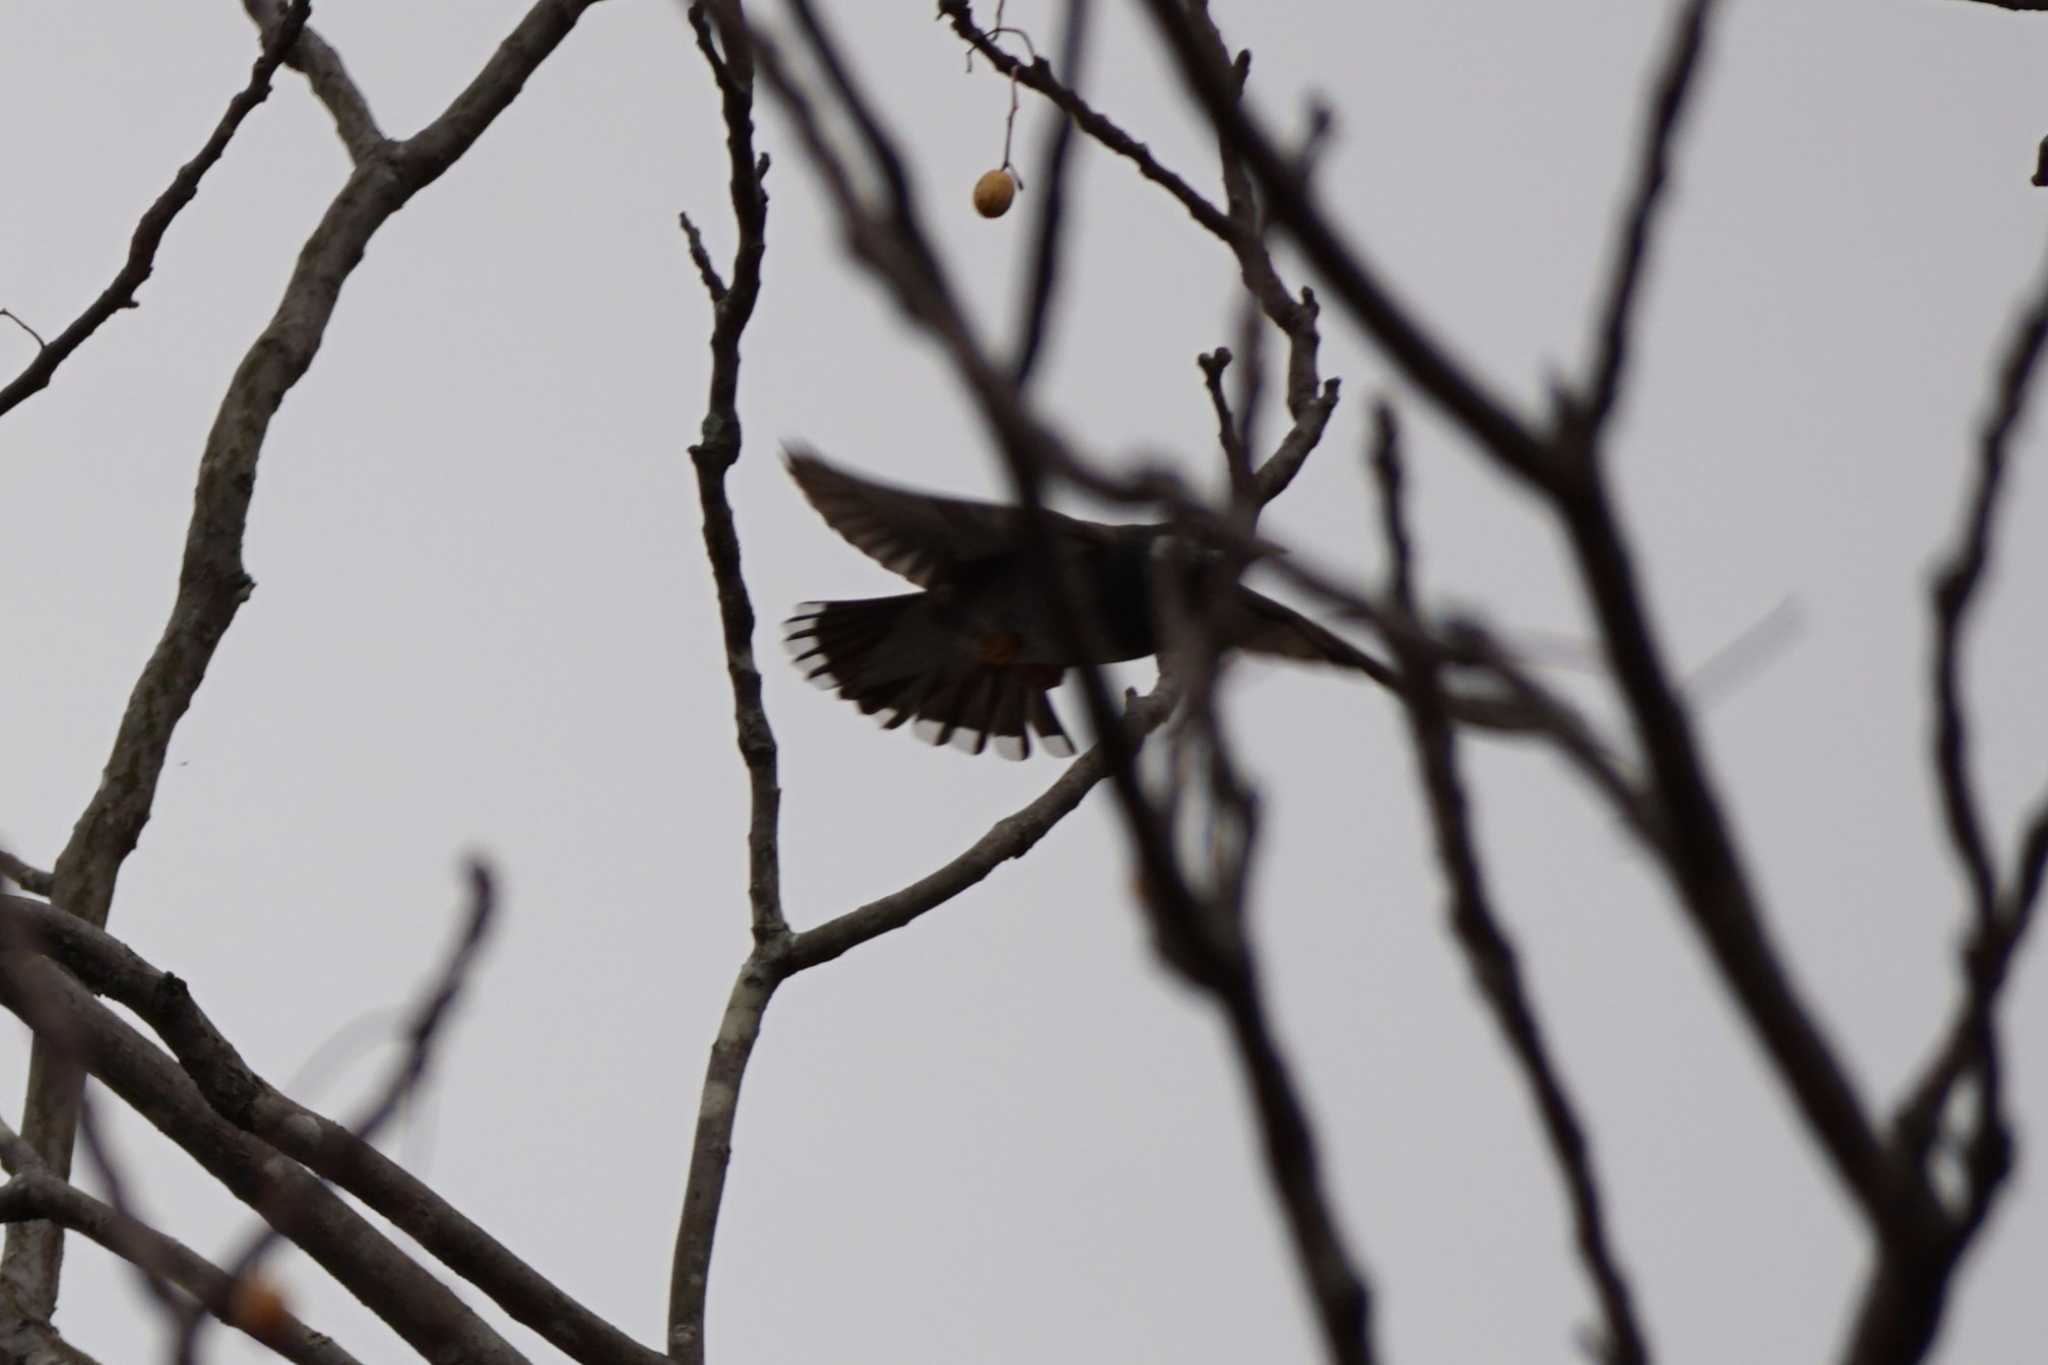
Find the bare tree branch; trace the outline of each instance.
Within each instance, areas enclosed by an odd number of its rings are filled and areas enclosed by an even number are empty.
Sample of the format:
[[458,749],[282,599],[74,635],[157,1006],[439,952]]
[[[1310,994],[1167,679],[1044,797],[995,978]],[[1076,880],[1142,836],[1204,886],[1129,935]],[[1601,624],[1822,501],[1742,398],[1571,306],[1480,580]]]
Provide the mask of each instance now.
[[1515,476],[1541,489],[1556,479],[1555,455],[1501,398],[1488,391],[1366,265],[1314,201],[1298,167],[1280,153],[1274,141],[1238,103],[1239,76],[1230,64],[1218,60],[1204,39],[1205,5],[1177,0],[1145,0],[1187,84],[1219,131],[1243,159],[1264,194],[1264,213],[1287,228],[1354,317],[1431,399]]
[[780,798],[776,741],[763,704],[761,676],[753,650],[755,615],[744,577],[739,540],[724,480],[743,450],[738,404],[741,340],[758,300],[766,241],[767,196],[762,184],[769,160],[755,151],[752,120],[753,66],[749,35],[736,0],[728,0],[731,18],[721,9],[715,40],[706,4],[700,0],[687,13],[698,43],[719,87],[727,136],[731,201],[738,235],[729,287],[719,286],[716,271],[704,274],[713,305],[711,378],[699,442],[691,448],[704,520],[703,535],[717,593],[729,676],[734,695],[736,733],[750,785],[749,894],[755,938],[762,942],[787,933],[780,897],[778,830]]
[[9,882],[35,895],[48,896],[52,885],[52,873],[29,864],[3,849],[0,849],[0,881]]
[[1555,446],[1538,438],[1399,306],[1314,202],[1306,185],[1235,99],[1233,73],[1214,60],[1179,0],[1146,0],[1197,101],[1246,158],[1267,198],[1267,210],[1290,232],[1354,315],[1420,387],[1504,469],[1548,496],[1572,543],[1581,578],[1602,628],[1609,666],[1630,709],[1671,831],[1674,881],[1718,968],[1843,1181],[1872,1222],[1932,1225],[1936,1214],[1925,1186],[1894,1168],[1845,1072],[1772,946],[1681,700],[1671,684],[1602,472],[1595,463],[1574,469]]
[[82,1235],[141,1270],[177,1286],[196,1303],[221,1307],[221,1320],[298,1365],[357,1365],[356,1358],[287,1311],[263,1321],[233,1310],[232,1278],[185,1245],[120,1210],[51,1175],[35,1151],[0,1120],[0,1156],[15,1177],[0,1189],[0,1223],[45,1219]]
[[196,195],[202,178],[220,159],[245,117],[269,96],[272,76],[307,19],[311,0],[295,0],[266,37],[247,84],[231,100],[215,128],[194,158],[181,167],[168,187],[144,213],[132,235],[127,259],[112,281],[78,318],[44,345],[38,336],[39,350],[27,367],[0,391],[0,417],[48,385],[59,366],[117,312],[138,306],[134,294],[153,273],[156,254],[171,224]]
[[[101,780],[53,869],[51,898],[96,926],[105,924],[120,870],[149,817],[169,744],[235,614],[254,587],[241,558],[261,447],[279,405],[313,361],[344,284],[382,224],[440,175],[483,133],[594,0],[536,0],[524,19],[444,113],[411,140],[385,146],[357,166],[302,249],[277,311],[232,377],[202,454],[176,598],[166,628],[134,687]],[[60,1178],[68,1176],[80,1081],[39,1043],[32,1055],[22,1131]],[[0,1274],[30,1305],[53,1306],[61,1267],[62,1235],[43,1224],[11,1227]]]
[[[527,1265],[419,1180],[350,1130],[289,1099],[256,1073],[201,1009],[181,980],[154,967],[114,937],[52,907],[18,897],[0,895],[0,950],[17,946],[45,954],[93,990],[133,1010],[166,1042],[182,1068],[179,1078],[211,1112],[240,1131],[236,1138],[281,1153],[357,1199],[391,1223],[463,1279],[474,1285],[512,1317],[576,1360],[610,1365],[654,1365],[663,1357],[635,1342]],[[327,1191],[313,1180],[309,1187],[328,1199]]]
[[693,1136],[685,1194],[672,1261],[667,1334],[668,1356],[682,1365],[703,1365],[705,1354],[704,1330],[712,1254],[730,1162],[741,1088],[767,1006],[787,973],[778,960],[783,939],[757,941],[737,976],[710,1053]]
[[[520,1365],[522,1358],[457,1297],[300,1166],[213,1112],[190,1078],[172,1060],[97,1001],[49,959],[27,953],[10,943],[0,954],[0,1000],[48,1042],[53,1040],[144,1118],[199,1161],[227,1189],[269,1220],[426,1357]],[[10,922],[19,913],[16,902],[6,906]],[[88,925],[72,924],[73,932],[91,932]],[[38,911],[55,920],[62,914]]]
[[1703,50],[1713,0],[1692,0],[1678,17],[1653,94],[1647,125],[1643,132],[1635,187],[1629,199],[1622,240],[1612,257],[1599,330],[1599,348],[1583,397],[1571,400],[1559,438],[1588,458],[1618,399],[1628,357],[1637,296],[1649,254],[1651,229],[1669,177],[1672,147]]
[[[1290,1073],[1270,1030],[1243,928],[1205,905],[1178,864],[1161,817],[1144,795],[1098,668],[1081,667],[1079,679],[1138,860],[1143,891],[1140,897],[1166,963],[1214,998],[1227,1019],[1265,1139],[1266,1161],[1333,1361],[1369,1362],[1369,1296],[1345,1249],[1321,1185],[1313,1133]],[[1064,608],[1054,613],[1071,657],[1087,659],[1098,653],[1084,648],[1085,616],[1050,551],[1042,510],[1041,480],[1073,462],[1056,438],[1024,410],[1019,396],[977,345],[918,222],[902,158],[809,0],[790,0],[789,8],[842,108],[853,122],[884,188],[880,207],[871,211],[853,191],[853,179],[822,135],[808,97],[789,77],[771,46],[757,37],[756,50],[764,71],[835,198],[857,255],[893,288],[907,312],[939,338],[998,439],[1020,503],[1026,510],[1025,553]]]
[[[495,916],[497,901],[494,880],[489,867],[479,859],[470,859],[465,870],[470,894],[462,929],[450,949],[435,982],[410,1015],[403,1032],[407,1044],[400,1061],[378,1095],[348,1127],[360,1143],[370,1145],[407,1099],[417,1093],[431,1059],[436,1041],[470,975]],[[274,1246],[279,1234],[274,1227],[266,1224],[228,1264],[228,1302],[255,1287],[258,1261]],[[181,1365],[196,1365],[199,1340],[208,1318],[196,1312],[183,1314],[176,1356]]]
[[[1021,546],[1027,570],[1053,594],[1052,623],[1065,656],[1085,661],[1102,655],[1087,639],[1097,628],[1068,572],[1053,554],[1042,495],[1047,472],[1071,469],[1076,463],[1061,441],[1025,408],[1021,397],[974,337],[919,219],[902,156],[809,0],[789,0],[789,7],[834,96],[859,132],[869,162],[883,184],[882,203],[871,210],[855,190],[851,172],[823,134],[808,94],[789,76],[773,45],[756,33],[756,52],[771,87],[786,106],[801,140],[834,197],[855,255],[891,287],[904,310],[942,343],[963,385],[976,400],[995,436],[1024,518]],[[1154,897],[1170,905],[1195,903],[1159,815],[1147,801],[1135,773],[1135,751],[1127,743],[1100,667],[1083,661],[1074,671],[1095,734],[1109,754],[1109,776],[1144,878]]]
[[[1411,686],[1406,695],[1410,729],[1448,891],[1451,927],[1480,990],[1528,1086],[1570,1202],[1579,1252],[1602,1308],[1604,1323],[1598,1354],[1609,1365],[1643,1365],[1651,1358],[1648,1343],[1636,1314],[1628,1281],[1611,1241],[1585,1127],[1551,1052],[1538,1014],[1521,977],[1516,951],[1492,904],[1458,762],[1457,741],[1435,659],[1402,637],[1392,642]],[[1377,440],[1372,463],[1380,486],[1385,535],[1392,565],[1391,595],[1396,607],[1411,620],[1420,618],[1414,579],[1414,552],[1405,521],[1398,430],[1391,410],[1383,403],[1376,407]]]
[[[1084,101],[1076,91],[1056,77],[1050,65],[1041,59],[1020,63],[974,23],[970,0],[939,0],[939,15],[950,21],[956,33],[1007,78],[1013,79],[1048,98],[1086,133],[1110,151],[1131,161],[1143,177],[1158,185],[1182,205],[1197,223],[1228,243],[1234,231],[1225,213],[1172,171],[1160,164],[1147,147]],[[1073,72],[1063,72],[1071,81]]]
[[[943,866],[899,890],[796,934],[787,946],[784,964],[791,973],[822,965],[886,933],[899,929],[979,883],[1004,863],[1025,856],[1107,776],[1109,759],[1100,743],[1073,760],[1044,792],[1025,806],[997,821],[981,838]],[[1136,745],[1168,719],[1178,698],[1171,685],[1164,682],[1150,693],[1130,700],[1124,725],[1131,744]]]
[[66,1341],[47,1319],[18,1311],[12,1303],[6,1286],[0,1282],[0,1358],[21,1365],[100,1365],[94,1358]]
[[1931,694],[1935,710],[1935,758],[1939,792],[1951,842],[1964,874],[1979,935],[1994,931],[1997,923],[1997,880],[1970,769],[1967,722],[1962,679],[1962,641],[1993,551],[1994,515],[1999,506],[2011,437],[2020,417],[2048,335],[2048,291],[2036,297],[2017,326],[2001,367],[1997,394],[1978,441],[1977,477],[1957,544],[1934,576],[1932,598],[1934,617],[1934,664]]
[[1847,1358],[1856,1365],[1918,1360],[1938,1329],[1954,1269],[1977,1236],[2008,1180],[2016,1157],[2004,1085],[2004,1056],[1996,1016],[2005,983],[2033,920],[2048,859],[2048,796],[2025,821],[2011,876],[2001,886],[1969,761],[1967,713],[1962,675],[1964,636],[1995,552],[1996,519],[2006,495],[2010,446],[2048,343],[2048,283],[2043,283],[2016,324],[2000,368],[1996,393],[1979,433],[1975,476],[1956,543],[1933,578],[1932,603],[1934,644],[1930,699],[1933,712],[1935,778],[1953,851],[1965,875],[1971,926],[1961,951],[1961,995],[1931,1059],[1893,1116],[1893,1148],[1900,1161],[1922,1175],[1943,1133],[1943,1119],[1962,1081],[1972,1079],[1970,1116],[1960,1139],[1964,1188],[1939,1237],[1893,1241],[1884,1248],[1860,1307]]
[[[1064,257],[1066,209],[1076,121],[1069,116],[1056,120],[1041,161],[1047,168],[1034,230],[1029,286],[1011,368],[1011,381],[1020,391],[1029,384],[1042,350]],[[1079,83],[1088,41],[1091,0],[1067,0],[1059,69],[1069,86]],[[956,31],[964,20],[955,14]]]
[[[315,31],[307,26],[287,53],[286,64],[306,77],[314,94],[333,118],[339,136],[352,161],[360,165],[381,151],[386,140],[361,92],[347,72],[337,52]],[[283,13],[279,0],[243,0],[243,7],[262,33],[273,33]]]

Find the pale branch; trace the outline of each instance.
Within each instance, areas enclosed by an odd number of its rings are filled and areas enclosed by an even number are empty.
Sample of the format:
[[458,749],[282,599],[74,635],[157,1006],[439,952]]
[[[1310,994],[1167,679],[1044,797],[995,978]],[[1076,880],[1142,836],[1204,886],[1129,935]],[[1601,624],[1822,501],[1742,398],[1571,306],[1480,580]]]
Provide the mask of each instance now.
[[[1647,1365],[1651,1353],[1607,1222],[1584,1121],[1566,1085],[1519,967],[1517,952],[1493,905],[1460,767],[1457,740],[1436,658],[1404,636],[1394,636],[1392,644],[1411,686],[1404,696],[1421,783],[1427,800],[1438,858],[1448,890],[1448,915],[1453,936],[1528,1088],[1572,1210],[1576,1245],[1603,1312],[1598,1355],[1608,1365]],[[1391,409],[1383,403],[1376,407],[1376,442],[1372,462],[1380,489],[1384,535],[1389,551],[1392,603],[1408,620],[1419,618],[1414,548],[1406,523],[1398,430]]]
[[80,1234],[145,1273],[169,1283],[219,1318],[297,1365],[358,1365],[355,1357],[281,1307],[275,1314],[253,1315],[233,1297],[233,1278],[182,1243],[131,1215],[50,1174],[33,1149],[0,1120],[0,1156],[14,1176],[0,1191],[0,1224],[43,1219]]
[[[982,837],[944,865],[905,887],[794,935],[785,949],[784,964],[791,973],[826,963],[884,934],[903,927],[979,883],[1007,861],[1024,857],[1108,775],[1108,753],[1099,743],[1068,764],[1057,779],[1033,801],[995,822]],[[1168,719],[1178,699],[1173,688],[1164,682],[1149,693],[1129,700],[1123,725],[1132,746],[1140,743]]]
[[[289,1099],[256,1073],[201,1009],[181,980],[154,967],[115,937],[51,906],[19,897],[0,895],[0,948],[30,950],[46,955],[94,992],[130,1008],[166,1042],[200,1101],[252,1142],[265,1144],[363,1203],[565,1355],[602,1365],[658,1365],[660,1354],[638,1344],[527,1265],[421,1181],[347,1128]],[[328,1197],[316,1180],[310,1187]]]
[[[315,97],[326,108],[352,161],[359,165],[380,151],[386,141],[363,95],[346,70],[337,52],[313,28],[305,27],[286,55],[286,65],[304,75]],[[278,0],[243,0],[243,7],[262,32],[272,33],[282,17],[283,7]]]
[[[777,988],[790,977],[836,959],[864,943],[904,927],[979,883],[1006,861],[1024,856],[1107,775],[1109,759],[1099,743],[1073,761],[1040,797],[998,822],[980,839],[942,867],[901,889],[802,932],[758,940],[737,974],[707,1064],[692,1141],[690,1166],[671,1270],[668,1346],[671,1357],[687,1365],[701,1365],[711,1262],[729,1167],[741,1089],[766,1009]],[[1164,686],[1130,703],[1126,725],[1135,744],[1164,722],[1173,710],[1173,693]]]
[[745,576],[736,524],[726,489],[726,477],[741,455],[743,435],[738,405],[742,338],[760,296],[769,200],[762,184],[769,160],[755,150],[753,116],[753,61],[748,33],[737,0],[726,0],[714,16],[702,1],[690,6],[687,17],[720,92],[728,155],[729,185],[737,238],[729,286],[721,282],[693,229],[684,221],[712,302],[711,371],[699,442],[690,447],[703,517],[703,538],[717,596],[728,676],[733,694],[736,740],[749,780],[749,898],[754,936],[760,942],[786,934],[780,887],[778,750],[762,696],[762,679],[752,643],[756,618]]
[[730,1165],[741,1090],[766,1008],[786,973],[777,961],[784,939],[758,940],[737,975],[709,1056],[694,1129],[684,1198],[672,1259],[667,1321],[667,1356],[681,1365],[702,1365],[706,1358],[705,1326],[712,1255]]
[[[202,453],[176,596],[162,635],[133,688],[98,788],[82,813],[52,873],[52,899],[96,925],[105,924],[119,873],[150,815],[169,745],[237,611],[254,587],[242,560],[243,544],[263,441],[284,397],[311,366],[345,283],[380,227],[474,143],[595,0],[536,0],[531,9],[445,111],[411,140],[382,144],[358,163],[302,249],[275,314],[245,355],[228,385]],[[80,1082],[39,1043],[32,1053],[23,1131],[60,1177],[68,1175]],[[27,1225],[10,1229],[0,1277],[45,1313],[54,1304],[62,1257],[61,1237],[51,1228]]]
[[754,946],[740,970],[707,1063],[671,1263],[665,1339],[670,1357],[687,1365],[702,1365],[711,1263],[729,1165],[741,1087],[768,1002],[783,975],[773,962],[790,935],[781,900],[779,751],[764,703],[753,639],[756,619],[725,479],[744,449],[738,402],[742,338],[759,299],[766,246],[768,156],[756,150],[753,114],[755,60],[741,0],[694,1],[685,14],[719,93],[727,151],[729,197],[737,236],[729,285],[721,278],[688,215],[680,218],[712,306],[711,371],[699,442],[690,448],[698,485],[705,548],[718,602],[737,744],[749,779],[748,894]]
[[[0,1002],[75,1063],[103,1082],[133,1110],[193,1157],[231,1193],[279,1226],[281,1232],[425,1356],[436,1359],[465,1359],[485,1365],[524,1365],[521,1356],[445,1286],[294,1161],[282,1159],[274,1147],[236,1128],[212,1109],[189,1076],[173,1060],[98,1001],[52,960],[25,950],[15,940],[0,948]],[[92,927],[72,921],[73,930],[88,934]],[[41,913],[62,920],[62,911]]]
[[0,1359],[19,1365],[99,1365],[95,1358],[69,1343],[47,1319],[14,1311],[4,1285],[0,1285]]
[[173,221],[196,196],[202,178],[219,161],[246,117],[268,97],[274,73],[306,22],[311,0],[295,0],[268,33],[245,85],[233,98],[198,153],[181,167],[165,190],[143,214],[132,234],[126,260],[111,282],[74,321],[44,344],[39,336],[38,352],[19,375],[0,389],[0,417],[47,386],[59,367],[118,311],[138,307],[135,294],[153,273],[157,253]]

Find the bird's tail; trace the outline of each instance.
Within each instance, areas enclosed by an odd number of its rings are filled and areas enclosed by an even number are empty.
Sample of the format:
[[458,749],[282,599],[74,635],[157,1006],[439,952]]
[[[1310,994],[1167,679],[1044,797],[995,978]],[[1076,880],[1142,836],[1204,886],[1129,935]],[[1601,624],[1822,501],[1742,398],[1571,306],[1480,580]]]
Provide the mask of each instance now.
[[785,641],[794,659],[812,681],[857,704],[865,714],[886,713],[882,724],[891,729],[913,721],[913,731],[928,742],[979,753],[991,745],[1007,759],[1028,757],[1034,732],[1045,752],[1068,757],[1076,751],[1052,707],[1047,691],[1059,681],[1059,671],[1042,666],[992,663],[964,654],[957,635],[933,619],[929,595],[915,593],[884,598],[802,603],[785,624]]

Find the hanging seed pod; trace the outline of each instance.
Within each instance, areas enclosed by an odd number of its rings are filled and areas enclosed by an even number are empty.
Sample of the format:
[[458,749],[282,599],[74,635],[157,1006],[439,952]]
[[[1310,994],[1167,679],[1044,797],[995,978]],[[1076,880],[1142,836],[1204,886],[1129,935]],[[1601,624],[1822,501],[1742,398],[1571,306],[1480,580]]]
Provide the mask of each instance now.
[[986,173],[979,178],[973,190],[973,206],[984,217],[993,219],[1005,215],[1014,200],[1017,190],[1017,181],[1007,168],[999,168]]

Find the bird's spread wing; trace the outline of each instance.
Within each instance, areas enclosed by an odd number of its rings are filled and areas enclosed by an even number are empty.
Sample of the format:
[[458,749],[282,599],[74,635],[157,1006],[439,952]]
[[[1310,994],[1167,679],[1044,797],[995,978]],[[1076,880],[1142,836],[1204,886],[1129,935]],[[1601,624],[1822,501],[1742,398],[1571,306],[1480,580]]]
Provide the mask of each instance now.
[[[856,477],[805,450],[791,449],[786,457],[790,472],[809,502],[839,535],[889,569],[924,588],[939,586],[956,577],[961,566],[1014,552],[1023,526],[1023,510],[1013,506],[934,496]],[[1047,511],[1056,534],[1097,536],[1104,528]]]
[[1248,651],[1297,660],[1332,663],[1357,669],[1385,685],[1394,686],[1398,677],[1394,669],[1287,606],[1239,585],[1229,599],[1223,633],[1229,643]]

